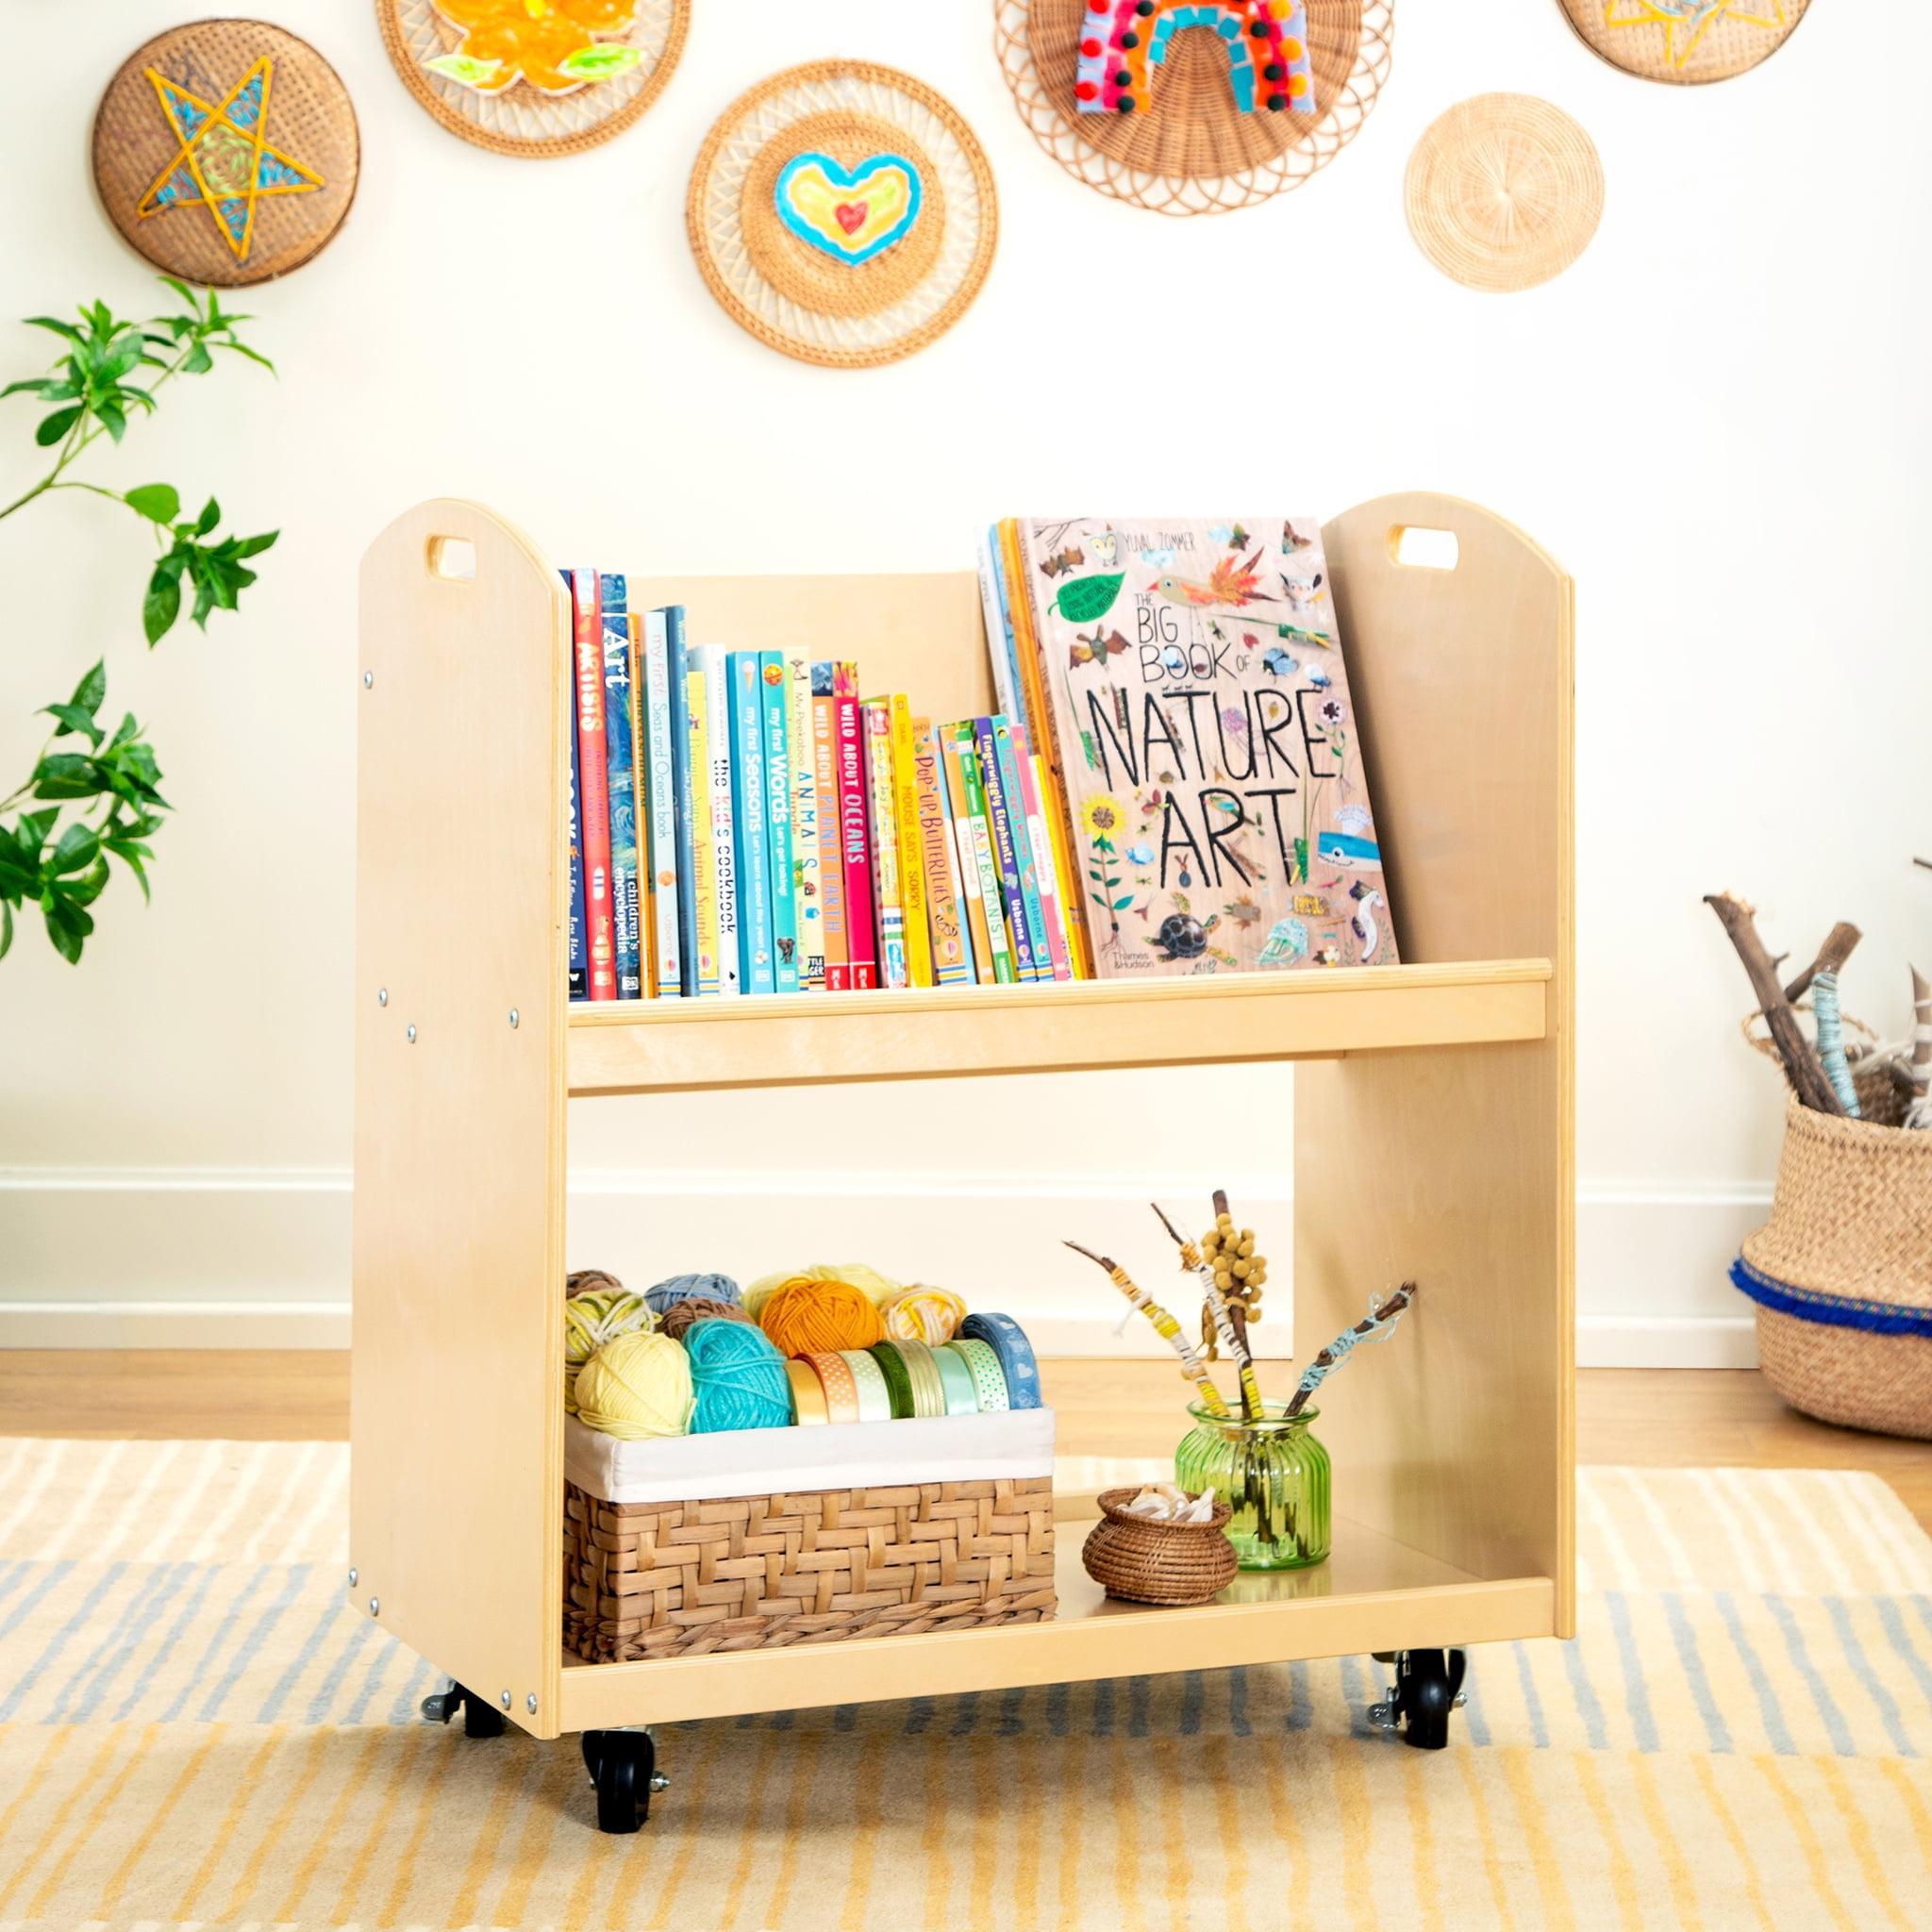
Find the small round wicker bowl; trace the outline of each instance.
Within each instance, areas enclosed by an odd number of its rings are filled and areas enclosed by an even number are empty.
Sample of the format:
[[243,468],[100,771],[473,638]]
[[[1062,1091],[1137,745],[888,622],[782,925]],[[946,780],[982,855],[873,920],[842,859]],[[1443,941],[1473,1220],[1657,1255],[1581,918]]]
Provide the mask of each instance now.
[[1127,1514],[1124,1507],[1141,1491],[1138,1485],[1101,1491],[1097,1499],[1104,1519],[1090,1532],[1081,1555],[1088,1574],[1109,1596],[1132,1602],[1168,1606],[1188,1606],[1208,1602],[1233,1580],[1237,1573],[1237,1555],[1224,1531],[1232,1513],[1225,1502],[1218,1502],[1209,1524],[1181,1524],[1151,1521]]

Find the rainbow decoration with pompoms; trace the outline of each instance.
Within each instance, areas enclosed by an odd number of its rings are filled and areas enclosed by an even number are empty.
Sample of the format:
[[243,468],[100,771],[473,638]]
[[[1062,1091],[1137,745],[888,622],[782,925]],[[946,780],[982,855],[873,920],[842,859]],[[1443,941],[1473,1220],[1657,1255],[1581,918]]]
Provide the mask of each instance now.
[[1237,108],[1313,115],[1317,109],[1314,77],[1308,53],[1305,0],[1089,0],[1080,33],[1074,94],[1082,114],[1146,112],[1152,106],[1152,68],[1164,64],[1173,34],[1191,27],[1209,27],[1220,36],[1228,53],[1230,85]]

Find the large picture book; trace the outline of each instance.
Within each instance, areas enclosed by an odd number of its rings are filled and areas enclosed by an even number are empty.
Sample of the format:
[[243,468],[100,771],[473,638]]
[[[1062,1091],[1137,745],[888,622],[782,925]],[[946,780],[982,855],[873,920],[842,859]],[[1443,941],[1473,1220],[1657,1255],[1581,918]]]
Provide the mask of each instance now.
[[1398,955],[1346,667],[1316,521],[1277,516],[1225,520],[1018,520],[1019,568],[1026,622],[1014,621],[1020,648],[1034,653],[1035,731],[1051,733],[1071,841],[1072,896],[1083,914],[1095,971],[1103,978],[1396,962]]

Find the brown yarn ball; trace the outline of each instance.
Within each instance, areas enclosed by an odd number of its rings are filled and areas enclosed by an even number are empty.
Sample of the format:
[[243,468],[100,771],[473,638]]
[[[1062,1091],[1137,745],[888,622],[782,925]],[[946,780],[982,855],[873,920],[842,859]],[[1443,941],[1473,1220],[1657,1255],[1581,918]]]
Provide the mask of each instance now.
[[571,1272],[567,1276],[566,1299],[605,1289],[624,1292],[624,1284],[614,1275],[601,1269],[588,1269]]
[[710,1320],[725,1320],[752,1325],[751,1318],[741,1306],[708,1297],[689,1297],[671,1305],[658,1320],[658,1331],[682,1341],[694,1323]]

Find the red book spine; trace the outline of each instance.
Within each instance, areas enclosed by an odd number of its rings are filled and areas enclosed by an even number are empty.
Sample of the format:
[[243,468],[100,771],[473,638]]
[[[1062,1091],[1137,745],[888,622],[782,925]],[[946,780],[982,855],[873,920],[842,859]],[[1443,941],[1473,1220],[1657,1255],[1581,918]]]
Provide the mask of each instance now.
[[589,995],[591,1000],[613,1000],[617,997],[611,890],[611,859],[608,774],[608,746],[600,608],[596,572],[590,570],[571,571],[575,680],[575,722],[579,754],[583,858],[589,964]]
[[844,873],[847,951],[853,990],[871,990],[878,985],[876,940],[871,858],[865,749],[856,665],[841,661],[834,670],[841,852]]

